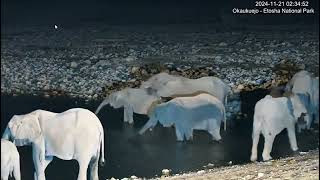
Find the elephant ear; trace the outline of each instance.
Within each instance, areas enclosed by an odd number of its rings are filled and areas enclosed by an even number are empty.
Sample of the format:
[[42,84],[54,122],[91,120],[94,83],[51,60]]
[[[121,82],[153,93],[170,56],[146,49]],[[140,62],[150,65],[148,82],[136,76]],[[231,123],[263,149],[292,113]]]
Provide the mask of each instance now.
[[9,122],[9,127],[13,136],[16,145],[19,146],[27,145],[31,143],[31,142],[35,142],[38,138],[42,136],[41,130],[38,117],[36,114],[32,113],[20,116],[12,121],[10,126]]

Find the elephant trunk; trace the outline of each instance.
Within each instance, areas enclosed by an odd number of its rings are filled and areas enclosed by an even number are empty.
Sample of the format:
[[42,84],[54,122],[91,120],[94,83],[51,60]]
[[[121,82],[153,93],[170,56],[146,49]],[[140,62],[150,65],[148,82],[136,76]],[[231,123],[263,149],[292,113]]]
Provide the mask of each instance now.
[[106,105],[109,104],[108,98],[106,98],[98,107],[95,112],[96,116],[102,108]]
[[155,125],[156,127],[157,121],[158,120],[149,119],[149,120],[142,128],[139,132],[140,136],[141,135],[147,130],[150,128],[154,127]]
[[2,136],[2,139],[6,139],[6,140],[10,141],[11,137],[12,137],[9,127],[6,127],[5,131]]

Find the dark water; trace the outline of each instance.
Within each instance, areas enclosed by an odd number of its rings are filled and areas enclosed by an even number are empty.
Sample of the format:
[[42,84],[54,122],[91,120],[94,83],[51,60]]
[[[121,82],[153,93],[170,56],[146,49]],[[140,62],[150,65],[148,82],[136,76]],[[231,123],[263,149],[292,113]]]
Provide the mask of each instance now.
[[[216,166],[221,166],[226,165],[230,160],[234,164],[249,163],[251,145],[252,119],[252,112],[255,102],[264,97],[267,92],[263,91],[258,91],[254,92],[241,94],[242,106],[242,112],[249,114],[248,118],[237,120],[233,120],[232,126],[227,128],[227,132],[221,131],[221,135],[224,143],[220,144],[210,142],[210,137],[206,132],[198,131],[194,131],[194,138],[193,142],[184,143],[175,141],[175,134],[173,128],[163,128],[158,126],[151,132],[147,132],[142,136],[136,135],[139,130],[147,120],[146,116],[140,115],[135,115],[135,125],[128,125],[123,123],[123,109],[113,109],[109,107],[104,108],[99,115],[101,121],[105,131],[105,150],[106,164],[104,167],[100,167],[99,172],[100,179],[115,177],[116,178],[130,177],[131,175],[135,175],[139,177],[152,177],[161,174],[161,170],[165,168],[172,169],[174,173],[184,172],[194,170],[203,169],[203,166],[212,163]],[[21,114],[28,113],[36,109],[42,109],[57,112],[61,112],[73,107],[82,107],[94,111],[100,102],[86,102],[81,99],[73,99],[65,97],[48,98],[29,96],[14,96],[1,95],[1,133],[3,133],[5,127],[10,118],[15,114]],[[55,158],[46,169],[46,176],[48,180],[68,180],[77,178],[78,170],[78,165],[76,161],[65,161]],[[32,160],[31,147],[18,147],[21,158],[21,172],[24,180],[33,179],[33,165]],[[275,138],[273,151],[271,155],[276,158],[292,155],[286,131],[284,131]],[[306,151],[311,149],[315,149],[318,145],[319,133],[304,132],[297,135],[298,144],[300,151]],[[261,138],[259,145],[259,158],[260,158],[263,145],[263,138]]]

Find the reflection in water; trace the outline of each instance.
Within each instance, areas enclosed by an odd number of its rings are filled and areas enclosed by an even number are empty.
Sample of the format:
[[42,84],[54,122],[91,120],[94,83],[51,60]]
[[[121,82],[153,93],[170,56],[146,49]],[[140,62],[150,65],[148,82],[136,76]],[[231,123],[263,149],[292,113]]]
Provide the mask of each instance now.
[[[221,134],[223,141],[221,144],[210,141],[211,137],[207,132],[201,131],[194,131],[194,138],[192,142],[176,142],[176,140],[174,128],[163,128],[158,124],[152,131],[148,131],[143,135],[138,135],[138,132],[147,120],[147,116],[134,114],[135,125],[123,124],[123,109],[113,109],[109,107],[105,107],[98,116],[101,121],[105,131],[105,153],[106,165],[99,168],[99,175],[101,179],[114,177],[118,178],[127,177],[134,175],[141,177],[150,177],[161,174],[161,169],[172,169],[172,173],[176,173],[201,169],[210,162],[216,166],[226,165],[230,160],[234,163],[245,163],[249,161],[251,146],[252,114],[252,110],[250,110],[259,98],[255,93],[255,99],[248,101],[250,94],[243,94],[242,98],[247,100],[249,103],[242,103],[241,111],[249,114],[247,119],[235,120],[232,127],[228,128],[226,132],[221,129]],[[83,100],[63,97],[52,98],[48,99],[39,97],[23,96],[11,97],[13,96],[2,96],[1,101],[1,133],[3,133],[9,119],[15,114],[22,114],[27,113],[36,109],[42,109],[57,112],[61,112],[74,107],[82,107],[94,111],[100,102],[91,102],[87,103]],[[55,158],[47,168],[46,173],[47,180],[68,180],[77,178],[78,170],[78,165],[76,161],[66,161]],[[23,179],[28,180],[33,178],[33,165],[32,160],[31,147],[18,147],[21,157],[21,171]],[[289,143],[286,131],[284,131],[275,139],[272,157],[277,158],[292,154]],[[319,133],[309,133],[297,134],[298,146],[301,151],[317,148]],[[260,158],[263,145],[263,141],[259,142],[259,156]]]

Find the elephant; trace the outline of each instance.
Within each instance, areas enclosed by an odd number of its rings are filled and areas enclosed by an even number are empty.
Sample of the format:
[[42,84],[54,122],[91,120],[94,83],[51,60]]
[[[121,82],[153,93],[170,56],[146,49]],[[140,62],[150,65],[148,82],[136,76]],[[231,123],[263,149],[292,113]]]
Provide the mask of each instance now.
[[113,108],[117,108],[124,107],[124,122],[128,122],[130,124],[134,123],[133,118],[133,111],[134,113],[147,115],[148,113],[150,108],[154,106],[152,105],[161,102],[161,98],[154,94],[151,89],[143,89],[129,88],[125,88],[125,89],[113,93],[108,96],[98,107],[95,112],[95,114],[98,114],[99,112],[105,105],[110,104]]
[[204,92],[212,95],[218,98],[222,102],[226,105],[227,103],[227,98],[228,94],[232,93],[231,87],[224,82],[220,79],[216,77],[204,77],[196,79],[190,79],[182,77],[177,76],[173,76],[166,73],[161,73],[151,78],[146,82],[142,83],[141,88],[151,88],[156,91],[157,95],[161,97],[173,97],[171,98],[179,97],[192,96],[196,94],[199,94]]
[[307,71],[303,70],[298,72],[297,72],[287,84],[286,87],[286,91],[292,91],[293,93],[297,93],[306,94],[306,96],[310,97],[309,101],[307,102],[303,102],[305,103],[310,117],[309,121],[304,128],[310,129],[312,122],[318,122],[319,118],[319,80],[320,79],[313,77],[313,75]]
[[153,76],[146,81],[141,83],[141,84],[140,88],[142,89],[151,88],[157,90],[162,88],[166,83],[170,81],[180,80],[186,80],[187,78],[180,76],[175,75],[171,75],[165,72],[161,72]]
[[152,128],[156,125],[158,121],[165,127],[175,126],[175,129],[177,141],[189,140],[193,140],[193,130],[205,130],[209,132],[212,136],[214,141],[221,141],[220,130],[221,121],[225,120],[224,121],[224,129],[226,130],[225,112],[225,108],[221,101],[212,95],[203,93],[193,97],[181,97],[173,99],[165,103],[160,104],[156,106],[150,114],[150,119],[142,128],[139,132],[141,136],[147,129]]
[[45,170],[48,165],[53,159],[54,156],[64,160],[78,160],[79,168],[78,180],[85,180],[87,177],[87,171],[88,165],[90,170],[90,180],[98,180],[98,171],[99,157],[100,159],[100,164],[104,165],[104,131],[100,121],[93,112],[86,109],[78,108],[74,108],[60,113],[56,113],[43,110],[36,110],[27,114],[19,115],[14,115],[10,120],[6,128],[2,138],[13,141],[15,145],[20,146],[31,145],[32,147],[33,162],[35,167],[34,180],[45,180]]
[[1,139],[1,180],[8,180],[9,175],[14,176],[15,180],[19,180],[21,179],[20,168],[20,158],[19,153],[15,145],[11,142],[7,140],[3,139]]
[[295,124],[307,124],[309,116],[308,118],[307,110],[302,102],[303,96],[304,95],[292,93],[289,97],[282,97],[274,98],[269,95],[267,95],[256,103],[254,111],[253,129],[252,136],[252,145],[250,161],[257,161],[257,149],[260,133],[264,136],[265,140],[264,147],[262,155],[264,162],[273,158],[270,155],[274,139],[283,129],[287,129],[290,144],[292,151],[297,151],[298,149],[295,132]]

